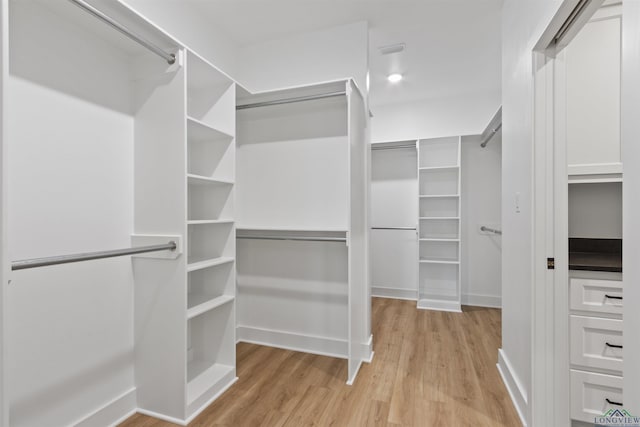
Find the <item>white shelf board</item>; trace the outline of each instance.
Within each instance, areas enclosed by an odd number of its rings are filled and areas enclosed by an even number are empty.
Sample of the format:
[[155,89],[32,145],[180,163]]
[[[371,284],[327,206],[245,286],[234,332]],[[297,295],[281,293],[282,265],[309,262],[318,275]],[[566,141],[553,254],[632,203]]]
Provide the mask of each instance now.
[[210,141],[214,144],[216,141],[229,142],[235,137],[231,135],[197,119],[187,116],[187,136],[189,141]]
[[187,404],[191,404],[198,398],[217,383],[223,379],[234,370],[233,366],[218,364],[211,364],[205,361],[190,361],[187,367],[187,376],[188,380],[187,389]]
[[458,238],[419,238],[419,241],[425,241],[444,242],[460,242],[460,239]]
[[339,232],[346,233],[348,230],[345,228],[317,228],[295,227],[264,226],[255,226],[237,225],[236,228],[239,231],[272,231],[295,232]]
[[191,319],[204,313],[230,302],[234,300],[234,296],[225,295],[214,297],[208,294],[196,293],[188,293],[188,302],[187,319]]
[[461,196],[458,194],[446,194],[444,195],[421,195],[418,197],[423,198],[458,198]]
[[230,180],[218,179],[192,174],[187,174],[188,182],[189,184],[198,185],[232,185],[235,183]]
[[207,259],[187,264],[187,272],[199,270],[211,267],[228,263],[234,262],[235,258],[231,257],[218,257],[220,258]]
[[187,221],[188,226],[189,225],[197,225],[216,224],[233,224],[235,220],[227,219],[219,219],[217,220],[191,220]]
[[419,220],[460,220],[460,217],[419,217]]
[[419,261],[420,263],[439,264],[446,264],[455,265],[460,264],[460,262],[456,260],[438,259],[420,259]]
[[429,171],[448,170],[453,170],[458,169],[461,167],[458,165],[451,165],[449,166],[441,166],[423,167],[419,167],[420,172],[421,171]]

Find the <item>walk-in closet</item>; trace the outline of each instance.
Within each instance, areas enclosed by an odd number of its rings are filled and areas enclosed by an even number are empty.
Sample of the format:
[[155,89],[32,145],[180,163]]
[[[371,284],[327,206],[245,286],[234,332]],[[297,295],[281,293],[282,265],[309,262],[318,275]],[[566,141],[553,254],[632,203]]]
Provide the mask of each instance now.
[[507,0],[410,1],[170,0],[0,0],[0,427],[339,426],[477,426],[584,427],[592,425],[640,425],[639,315],[638,252],[640,128],[640,7],[634,0],[565,0],[554,2]]

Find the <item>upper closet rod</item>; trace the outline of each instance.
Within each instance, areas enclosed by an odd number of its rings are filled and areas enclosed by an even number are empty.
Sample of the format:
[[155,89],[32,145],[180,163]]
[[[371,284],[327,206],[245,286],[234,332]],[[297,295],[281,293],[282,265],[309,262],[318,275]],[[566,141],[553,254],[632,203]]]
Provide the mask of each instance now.
[[342,96],[346,95],[346,91],[340,91],[338,92],[334,92],[322,94],[302,96],[276,100],[267,101],[252,103],[251,104],[237,105],[236,108],[238,110],[260,107],[292,103],[321,99]]
[[484,148],[497,132],[501,129],[502,125],[502,107],[500,107],[491,120],[489,124],[482,134],[482,138],[481,145]]
[[112,27],[121,33],[145,47],[168,62],[169,65],[174,64],[176,59],[174,54],[165,51],[151,42],[145,39],[139,35],[133,32],[100,11],[89,4],[82,0],[68,0],[70,1],[84,10]]
[[54,265],[92,260],[129,255],[146,253],[167,250],[175,251],[178,245],[174,241],[170,241],[165,244],[129,248],[123,249],[75,254],[41,258],[13,261],[11,268],[13,271]]

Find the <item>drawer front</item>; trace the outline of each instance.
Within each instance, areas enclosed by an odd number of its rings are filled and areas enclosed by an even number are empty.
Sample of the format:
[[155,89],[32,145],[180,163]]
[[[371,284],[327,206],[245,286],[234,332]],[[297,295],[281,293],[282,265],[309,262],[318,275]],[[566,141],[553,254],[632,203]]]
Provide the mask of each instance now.
[[623,381],[622,377],[609,375],[590,373],[577,370],[571,370],[571,418],[577,420],[593,424],[596,417],[601,416],[610,409],[620,409],[623,407],[608,402],[622,403],[623,385]]
[[623,325],[622,320],[598,318],[572,315],[570,319],[570,357],[572,365],[577,365],[584,368],[597,368],[615,371],[622,373],[623,367],[623,349],[619,347],[623,345],[622,329]]
[[622,281],[578,278],[570,278],[570,309],[597,313],[616,314],[622,314],[623,300],[622,301],[623,290]]

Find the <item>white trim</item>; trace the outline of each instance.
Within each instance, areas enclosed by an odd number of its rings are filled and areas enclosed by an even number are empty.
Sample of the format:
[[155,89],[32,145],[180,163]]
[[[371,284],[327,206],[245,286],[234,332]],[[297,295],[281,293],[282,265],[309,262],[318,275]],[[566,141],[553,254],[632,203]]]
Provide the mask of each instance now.
[[225,392],[234,384],[238,381],[238,377],[234,377],[234,379],[230,381],[209,399],[190,415],[186,420],[184,425],[188,425],[193,420],[202,412],[208,407]]
[[488,295],[470,294],[462,294],[462,305],[495,308],[502,308],[502,300],[501,296]]
[[237,341],[279,348],[289,350],[345,359],[348,359],[348,341],[345,339],[340,339],[299,334],[283,331],[245,326],[237,326],[236,330],[237,334]]
[[417,309],[424,309],[440,311],[456,312],[461,313],[462,311],[460,302],[456,301],[437,300],[427,299],[419,299],[417,303]]
[[100,425],[109,426],[116,426],[128,418],[136,413],[137,400],[136,397],[136,388],[133,387],[95,410],[81,419],[70,425],[77,427],[87,427]]
[[136,411],[137,413],[168,422],[183,426],[187,425],[187,421],[171,417],[155,412],[139,408]]
[[498,349],[498,359],[497,368],[501,376],[503,382],[510,396],[521,421],[523,426],[527,427],[526,419],[524,415],[527,408],[527,394],[514,372],[503,349]]
[[568,166],[568,175],[583,175],[606,174],[619,174],[623,173],[623,167],[621,162],[617,162],[615,163],[591,164],[573,164]]
[[371,289],[372,297],[396,299],[405,300],[417,301],[418,297],[418,293],[417,289],[401,288],[391,288],[387,287],[373,286]]
[[362,344],[362,350],[361,354],[364,356],[363,361],[366,363],[372,363],[374,355],[373,346],[373,335],[371,334],[367,342]]
[[353,385],[356,379],[360,369],[363,363],[363,361],[361,358],[358,362],[358,364],[351,377],[347,380],[346,384],[350,386]]

